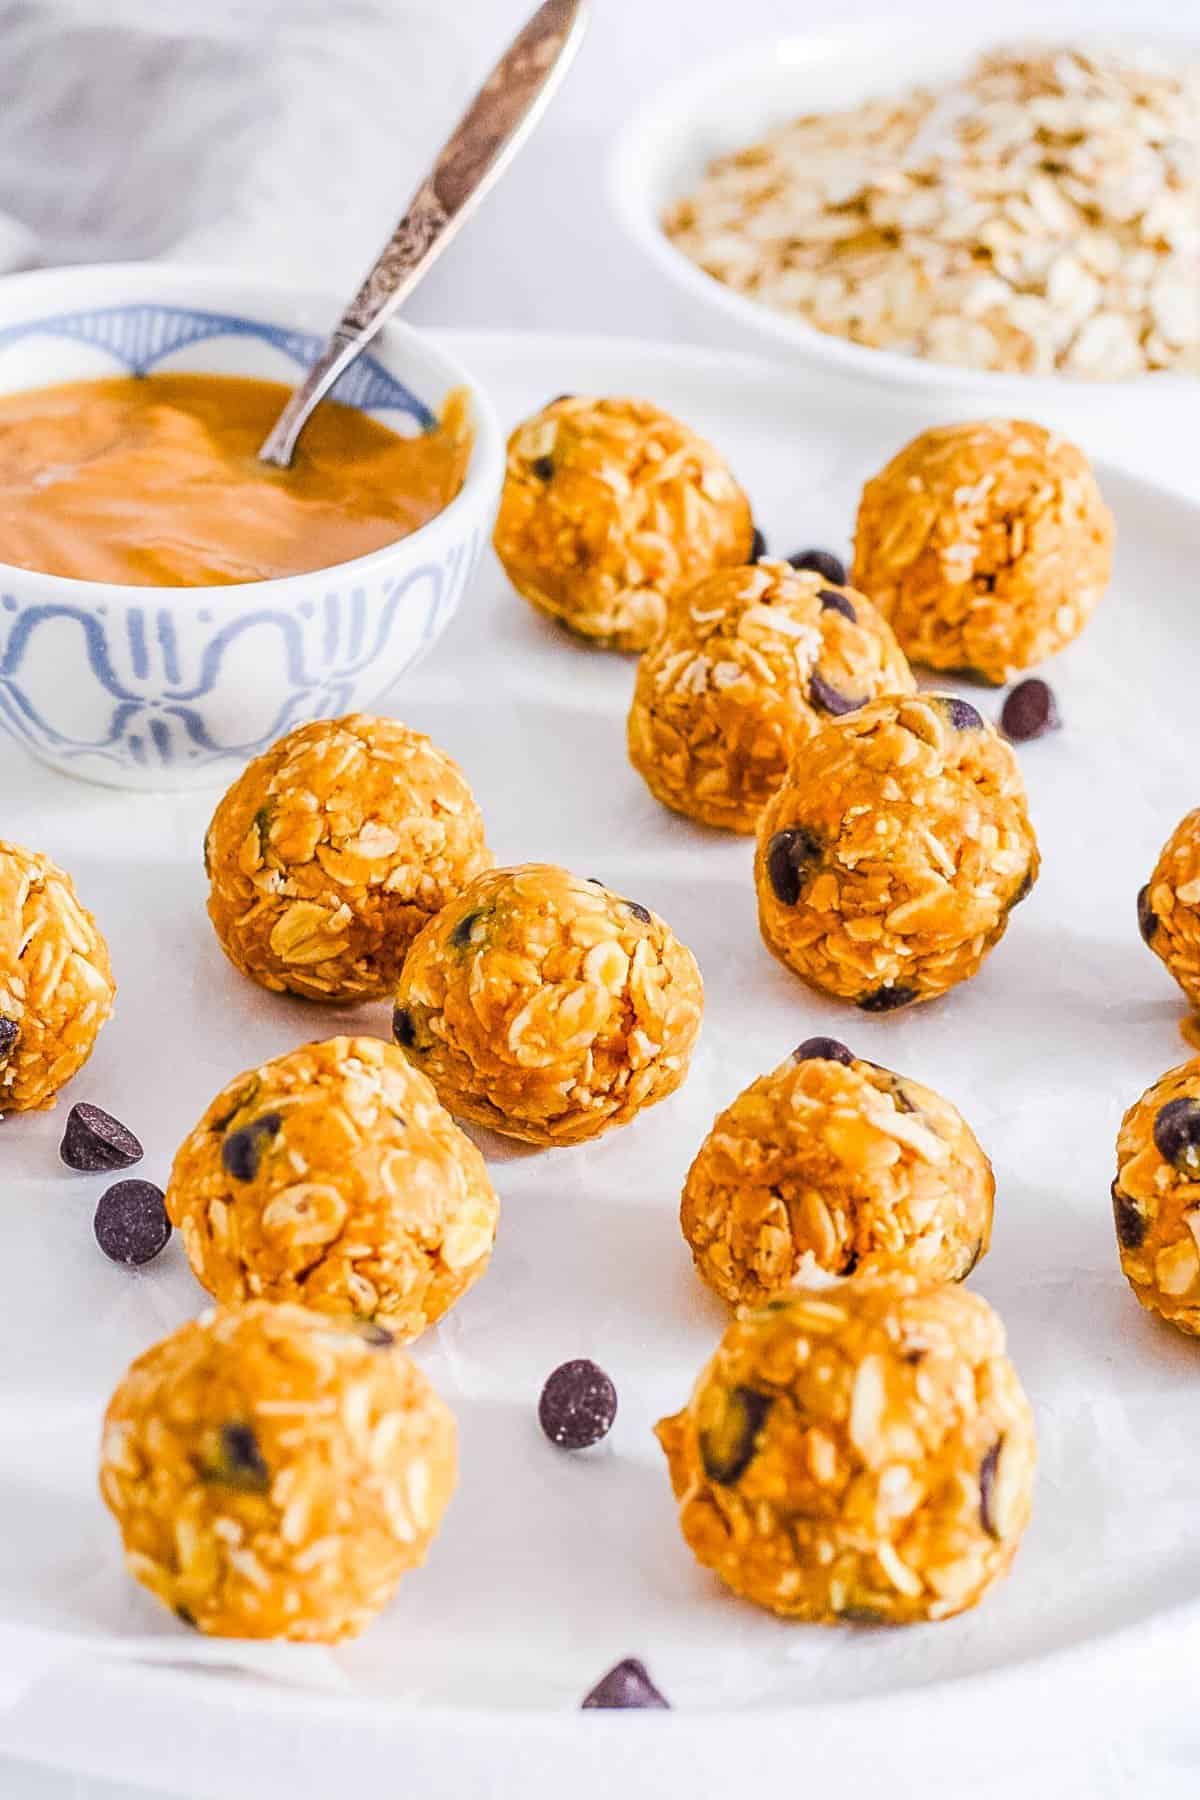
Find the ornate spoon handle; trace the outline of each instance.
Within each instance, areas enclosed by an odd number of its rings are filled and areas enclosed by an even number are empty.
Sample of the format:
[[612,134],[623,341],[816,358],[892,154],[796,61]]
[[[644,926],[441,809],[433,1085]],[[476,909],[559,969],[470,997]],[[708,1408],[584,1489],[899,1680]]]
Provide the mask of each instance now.
[[586,22],[588,0],[544,0],[498,63],[453,132],[389,240],[259,451],[261,461],[284,468],[290,465],[298,438],[314,409],[421,278],[532,132],[577,50]]

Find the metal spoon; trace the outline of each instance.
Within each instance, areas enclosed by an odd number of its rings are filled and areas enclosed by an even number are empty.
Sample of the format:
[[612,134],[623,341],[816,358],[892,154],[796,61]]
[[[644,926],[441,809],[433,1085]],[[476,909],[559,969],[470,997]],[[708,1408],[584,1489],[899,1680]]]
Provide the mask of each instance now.
[[398,225],[299,387],[295,390],[257,454],[262,462],[281,468],[290,466],[298,438],[315,408],[423,276],[534,129],[574,56],[586,25],[588,0],[545,0],[502,57],[453,132]]

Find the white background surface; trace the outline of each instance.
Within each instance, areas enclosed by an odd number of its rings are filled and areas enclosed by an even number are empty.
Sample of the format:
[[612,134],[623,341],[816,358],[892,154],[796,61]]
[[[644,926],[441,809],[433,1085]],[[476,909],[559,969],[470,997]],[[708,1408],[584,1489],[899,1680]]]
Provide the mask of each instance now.
[[[564,331],[589,329],[670,338],[677,329],[676,303],[639,260],[626,251],[606,211],[601,164],[609,135],[629,107],[682,64],[750,36],[868,16],[872,9],[850,1],[835,8],[810,0],[736,0],[599,0],[591,42],[541,137],[466,236],[453,247],[409,311],[415,321]],[[476,23],[475,46],[457,59],[446,49],[446,66],[454,72],[436,98],[447,120],[491,46],[526,10],[505,0],[458,0],[453,26]],[[386,231],[408,186],[410,171],[378,166],[342,196],[346,219],[367,246]],[[303,245],[285,168],[276,166],[277,188],[258,197],[271,212],[270,258],[285,257],[310,280],[330,278]],[[0,1765],[0,1792],[6,1800],[127,1800],[127,1790],[20,1771]],[[355,9],[329,7],[292,8],[318,46],[322,30],[345,36],[357,29]],[[1130,1763],[1093,1769],[1078,1790],[1100,1796],[1128,1792],[1141,1763],[1132,1750]],[[1185,1789],[1161,1766],[1141,1793],[1160,1800]],[[406,72],[398,66],[379,71],[381,89],[391,89],[402,120]],[[1086,9],[1091,20],[1129,24],[1127,8],[1106,3]],[[437,0],[427,2],[437,38],[446,43],[447,12]],[[935,29],[938,6],[914,7],[914,30]],[[1046,20],[1079,18],[1078,5],[1047,6]],[[262,16],[283,30],[286,9],[262,6]],[[1035,1747],[1026,1791],[1039,1790]],[[172,1774],[173,1792],[186,1792],[186,1773]],[[232,1770],[228,1800],[244,1800]],[[1053,1781],[1056,1795],[1068,1792],[1060,1769]],[[378,111],[373,109],[372,130],[382,128]],[[430,79],[421,71],[427,102]],[[1182,7],[1159,9],[1177,17]]]

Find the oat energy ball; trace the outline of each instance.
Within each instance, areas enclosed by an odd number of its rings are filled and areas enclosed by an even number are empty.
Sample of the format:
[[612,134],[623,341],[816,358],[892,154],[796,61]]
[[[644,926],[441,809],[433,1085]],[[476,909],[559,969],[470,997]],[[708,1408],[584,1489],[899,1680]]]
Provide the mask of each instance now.
[[187,1624],[226,1637],[332,1642],[359,1633],[389,1602],[402,1574],[423,1561],[455,1484],[455,1419],[414,1364],[379,1327],[335,1322],[300,1308],[256,1302],[185,1324],[133,1362],[111,1399],[102,1432],[100,1492],[120,1525],[129,1571]]
[[761,930],[768,948],[814,988],[875,1013],[933,998],[974,973],[1005,929],[1011,908],[1029,893],[1040,863],[1016,755],[969,703],[950,696],[921,694],[882,699],[827,725],[808,744],[760,820],[755,868]]
[[479,875],[416,939],[401,975],[394,1014],[394,1036],[412,1062],[429,1076],[445,1106],[463,1118],[534,1145],[570,1144],[593,1138],[674,1092],[684,1080],[702,1014],[702,983],[695,959],[665,923],[640,904],[551,865],[529,864]]
[[1159,956],[1194,1008],[1200,1009],[1200,807],[1184,816],[1163,848],[1150,879],[1137,896],[1138,926],[1147,945]]
[[761,561],[710,575],[671,601],[666,629],[639,661],[628,730],[629,758],[656,797],[670,808],[709,825],[752,833],[762,808],[782,781],[793,752],[829,718],[844,715],[883,693],[911,693],[916,683],[890,629],[863,595],[780,561]]
[[42,855],[0,839],[0,1114],[51,1107],[58,1092],[86,1063],[100,1031],[112,1012],[115,989],[107,945],[91,915],[80,903],[70,876]]
[[858,1278],[830,1289],[801,1292],[740,1316],[728,1328],[682,1412],[659,1423],[684,1536],[696,1557],[738,1594],[785,1617],[812,1622],[908,1623],[945,1618],[969,1608],[1007,1571],[1029,1518],[1035,1453],[1031,1411],[1006,1350],[1003,1325],[984,1299],[962,1288],[896,1275]]
[[166,1195],[168,1214],[181,1233],[192,1269],[203,1286],[223,1305],[258,1297],[375,1321],[406,1342],[437,1321],[485,1271],[492,1251],[500,1208],[482,1157],[440,1104],[430,1084],[391,1044],[361,1036],[311,1044],[238,1076],[218,1095],[176,1155]]
[[494,538],[495,550],[515,588],[533,605],[576,632],[617,650],[641,651],[658,635],[671,596],[719,566],[743,563],[751,556],[754,529],[749,502],[718,452],[685,425],[643,400],[562,396],[516,429],[509,440],[507,472]]
[[1200,1336],[1200,1061],[1199,1057],[1164,1074],[1124,1115],[1117,1142],[1117,1174],[1111,1190],[1121,1266],[1140,1303],[1184,1332]]
[[701,1277],[729,1303],[752,1304],[825,1275],[898,1267],[932,1280],[959,1280],[970,1272],[990,1242],[994,1189],[991,1165],[961,1114],[931,1089],[860,1059],[831,1039],[810,1039],[780,1067],[752,1082],[716,1120],[687,1174],[680,1220]]
[[999,684],[1060,650],[1080,633],[1103,594],[1111,572],[1114,525],[1086,458],[1079,449],[1030,422],[996,420],[932,428],[908,444],[863,490],[855,534],[853,583],[871,596],[913,662]]
[[491,865],[482,818],[461,769],[426,737],[391,719],[359,715],[301,725],[248,765],[217,807],[205,841],[205,864],[212,888],[207,907],[219,940],[236,967],[270,990],[333,1003],[378,999],[390,993],[410,942],[428,918],[480,870]]

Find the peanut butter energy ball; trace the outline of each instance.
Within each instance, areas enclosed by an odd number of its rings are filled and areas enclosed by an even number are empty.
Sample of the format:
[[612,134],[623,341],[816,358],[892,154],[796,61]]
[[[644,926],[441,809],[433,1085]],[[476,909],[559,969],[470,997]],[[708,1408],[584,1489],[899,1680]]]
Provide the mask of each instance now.
[[671,601],[666,628],[639,662],[628,731],[629,758],[656,797],[666,805],[707,825],[752,833],[762,809],[782,781],[792,755],[829,717],[845,715],[883,693],[911,693],[916,683],[890,629],[864,596],[780,561],[762,561],[713,573]]
[[670,597],[717,567],[745,562],[751,556],[754,530],[749,502],[718,452],[689,428],[649,403],[638,399],[563,396],[517,428],[509,440],[507,472],[494,539],[495,549],[513,585],[529,602],[574,631],[616,650],[642,651],[663,625]]
[[212,887],[207,907],[219,940],[234,965],[270,990],[333,1003],[379,999],[390,993],[410,942],[429,917],[491,860],[478,807],[459,767],[424,736],[391,719],[353,715],[299,726],[249,765],[221,800],[205,838],[205,865]]
[[825,726],[807,745],[760,820],[755,868],[760,924],[767,947],[814,988],[875,1013],[934,997],[976,972],[987,952],[1002,937],[1011,908],[1029,893],[1038,872],[1038,854],[1015,754],[969,703],[947,695],[886,697]]
[[712,1569],[736,1593],[784,1617],[811,1622],[908,1623],[946,1618],[975,1605],[1012,1562],[1030,1513],[1035,1447],[1031,1411],[1006,1351],[1003,1326],[985,1300],[963,1288],[897,1275],[861,1276],[831,1289],[804,1291],[743,1314],[730,1324],[683,1411],[658,1425],[686,1540],[700,1563]]
[[1121,1266],[1140,1304],[1188,1334],[1200,1336],[1200,1059],[1194,1059],[1162,1076],[1124,1115],[1117,1142],[1117,1175],[1111,1189]]
[[855,537],[853,584],[872,596],[913,663],[965,673],[999,684],[1060,650],[1079,634],[1105,591],[1111,572],[1114,524],[1085,456],[1074,445],[1027,421],[992,420],[933,428],[912,441],[863,489]]
[[702,983],[695,959],[665,923],[640,904],[551,865],[529,864],[482,874],[419,935],[401,973],[394,1016],[395,1038],[415,1065],[428,1074],[446,1107],[467,1120],[536,1145],[570,1144],[590,1139],[671,1094],[683,1082],[702,1016]]
[[46,1108],[89,1058],[99,1032],[111,1014],[115,993],[108,948],[91,914],[81,905],[70,877],[43,855],[0,839],[0,1114]]
[[455,1422],[422,1373],[379,1327],[333,1322],[298,1307],[253,1303],[187,1323],[133,1362],[110,1401],[102,1438],[100,1488],[118,1523],[130,1572],[188,1624],[217,1636],[332,1642],[358,1633],[387,1605],[403,1573],[423,1562],[454,1486],[456,1469]]
[[1183,818],[1163,848],[1150,879],[1139,893],[1137,904],[1139,928],[1147,945],[1159,956],[1184,993],[1191,1006],[1200,1010],[1200,809],[1193,810]]
[[959,1280],[969,1273],[990,1242],[994,1189],[991,1165],[959,1111],[932,1090],[852,1055],[845,1046],[827,1037],[805,1041],[782,1066],[753,1082],[716,1120],[687,1174],[680,1220],[701,1278],[731,1304],[753,1304],[821,1276],[897,1267],[931,1280]]
[[176,1155],[166,1195],[167,1208],[200,1283],[222,1304],[260,1297],[375,1321],[408,1342],[438,1320],[485,1271],[492,1251],[500,1207],[481,1155],[440,1104],[430,1084],[391,1044],[361,1036],[311,1044],[237,1077],[219,1094]]

